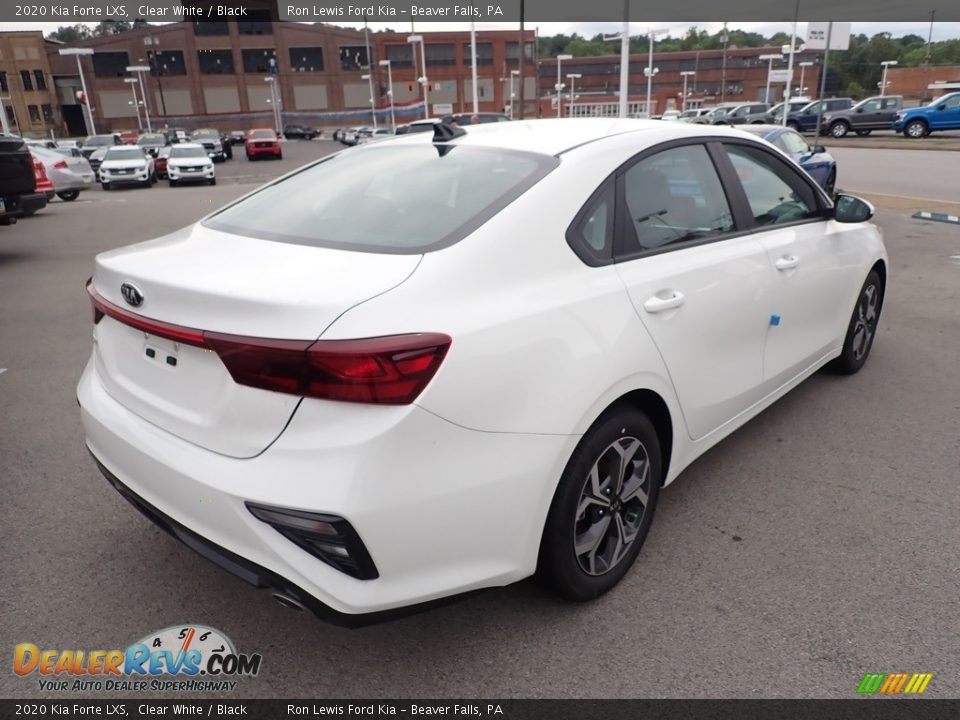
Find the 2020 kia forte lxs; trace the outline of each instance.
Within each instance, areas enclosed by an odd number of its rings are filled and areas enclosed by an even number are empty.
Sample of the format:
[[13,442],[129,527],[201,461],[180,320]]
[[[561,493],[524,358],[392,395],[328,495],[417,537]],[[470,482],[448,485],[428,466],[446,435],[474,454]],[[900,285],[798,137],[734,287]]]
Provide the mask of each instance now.
[[729,129],[661,122],[563,119],[435,130],[341,152],[290,174],[168,237],[101,254],[88,287],[94,310],[94,350],[78,388],[88,447],[113,485],[156,522],[227,569],[336,621],[356,624],[386,611],[537,575],[568,599],[591,599],[614,586],[635,561],[651,522],[659,491],[699,455],[828,362],[849,374],[864,365],[875,335],[887,277],[887,257],[868,204],[847,195],[832,200],[793,162],[764,141]]

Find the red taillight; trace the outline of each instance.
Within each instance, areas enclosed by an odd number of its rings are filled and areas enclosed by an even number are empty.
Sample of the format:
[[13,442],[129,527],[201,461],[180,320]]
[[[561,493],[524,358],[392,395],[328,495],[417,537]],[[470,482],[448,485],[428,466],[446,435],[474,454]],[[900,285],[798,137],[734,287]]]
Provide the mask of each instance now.
[[445,334],[422,333],[350,340],[279,340],[238,336],[186,328],[148,319],[120,308],[104,300],[88,281],[87,286],[94,308],[94,323],[105,315],[144,332],[187,344],[207,348],[217,353],[236,383],[252,387],[314,398],[377,404],[410,404],[416,399],[435,374],[451,345],[451,338]]
[[54,162],[53,168],[58,169],[67,169],[68,165],[66,161],[64,160],[60,160],[55,163]]

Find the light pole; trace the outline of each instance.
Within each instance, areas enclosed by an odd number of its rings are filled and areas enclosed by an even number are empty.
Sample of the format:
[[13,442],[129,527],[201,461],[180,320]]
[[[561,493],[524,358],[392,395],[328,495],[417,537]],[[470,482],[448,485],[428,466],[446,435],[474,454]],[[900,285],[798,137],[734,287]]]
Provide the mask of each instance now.
[[573,111],[575,100],[575,80],[582,78],[582,74],[578,73],[569,73],[565,76],[570,80],[570,89],[568,113],[570,117],[573,117]]
[[96,129],[93,117],[93,112],[91,104],[91,100],[87,91],[81,60],[81,56],[86,55],[93,55],[95,51],[91,48],[66,48],[58,50],[60,55],[75,55],[84,98],[84,104],[87,110],[85,118],[88,134],[92,135],[96,135]]
[[771,53],[773,54],[764,54],[759,56],[759,60],[768,60],[768,69],[765,92],[765,104],[769,105],[770,101],[769,97],[771,80],[772,64],[774,60],[782,60],[782,54]]
[[134,107],[136,114],[138,126],[138,130],[142,133],[143,128],[139,106],[139,101],[136,90],[136,86],[138,82],[136,78],[125,78],[123,82],[131,86],[133,98],[132,103]]
[[472,96],[473,113],[476,114],[479,112],[478,101],[478,76],[477,65],[476,42],[475,22],[471,20],[471,28],[470,32],[471,38]]
[[394,99],[392,77],[392,67],[391,60],[386,59],[384,60],[380,60],[378,64],[387,68],[388,76],[388,95],[390,102],[390,107],[391,129],[394,134],[396,131]]
[[[424,119],[429,118],[428,83],[427,71],[425,61],[425,44],[423,36],[418,34],[407,36],[407,42],[412,44],[419,43],[421,54],[421,64],[422,74],[417,80],[422,86],[424,102]],[[412,48],[412,52],[415,52],[415,48]]]
[[142,73],[150,71],[150,66],[142,65],[138,65],[134,66],[127,66],[126,71],[136,74],[139,84],[141,96],[144,102],[144,114],[148,132],[152,132],[152,127],[148,109],[148,105],[143,83]]
[[683,77],[683,88],[682,111],[685,111],[687,108],[687,94],[688,78],[696,75],[696,71],[681,71],[680,75]]
[[727,22],[724,22],[723,28],[720,39],[722,43],[722,60],[721,83],[721,103],[725,103],[726,79],[727,55],[727,50],[729,39],[729,35],[727,29]]
[[651,112],[652,98],[652,79],[659,71],[657,67],[651,68],[644,68],[644,74],[647,79],[648,86],[647,89],[647,93],[645,105],[645,113],[648,119],[653,117],[653,113]]
[[886,82],[888,67],[890,66],[894,66],[898,65],[898,61],[894,60],[889,60],[887,61],[883,61],[880,63],[883,67],[882,78],[881,82],[880,95],[886,95],[887,81]]
[[668,32],[667,29],[654,30],[652,28],[648,30],[649,45],[648,56],[648,65],[645,71],[647,79],[647,91],[645,109],[648,118],[652,117],[653,113],[651,111],[652,87],[653,76],[658,73],[658,69],[653,67],[653,58],[654,40],[656,35]]
[[804,92],[804,79],[805,69],[814,65],[813,61],[806,61],[798,63],[798,64],[801,69],[800,81],[799,85],[801,89],[799,90],[802,95]]
[[510,91],[509,95],[510,99],[510,114],[509,116],[512,121],[514,118],[514,100],[515,96],[514,87],[514,78],[519,76],[520,72],[519,70],[511,70],[510,77],[510,85],[509,83]]
[[570,54],[559,54],[556,56],[557,62],[557,82],[555,87],[557,94],[557,118],[561,117],[562,98],[561,93],[564,86],[561,80],[561,64],[563,60],[570,60],[574,57]]
[[271,102],[274,118],[275,130],[279,139],[282,135],[281,120],[278,94],[278,89],[276,85],[276,78],[272,75],[264,77],[264,81],[270,83]]
[[375,104],[373,93],[373,77],[372,73],[362,74],[361,79],[368,81],[370,94],[369,98],[369,102],[371,109],[372,120],[374,129],[377,130],[377,124]]

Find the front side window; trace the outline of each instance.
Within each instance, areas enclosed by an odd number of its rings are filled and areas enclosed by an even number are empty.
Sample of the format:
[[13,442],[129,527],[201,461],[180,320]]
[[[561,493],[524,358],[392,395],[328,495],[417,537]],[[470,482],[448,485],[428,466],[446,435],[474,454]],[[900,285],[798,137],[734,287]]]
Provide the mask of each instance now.
[[798,173],[788,165],[761,149],[742,145],[726,145],[726,150],[743,188],[756,224],[762,226],[796,222],[820,216],[814,192]]
[[879,111],[880,107],[880,101],[875,99],[864,102],[861,107],[862,111],[867,113]]
[[669,244],[709,237],[729,232],[733,229],[733,218],[724,190],[706,148],[702,145],[690,145],[665,150],[638,162],[627,171],[624,178],[624,190],[626,206],[637,244],[632,249],[629,237],[625,249],[627,253],[655,249]]
[[946,109],[950,109],[960,107],[960,95],[954,95],[945,102]]
[[418,253],[450,245],[479,227],[552,169],[559,161],[547,155],[453,146],[440,151],[431,144],[397,147],[386,144],[329,157],[267,187],[228,207],[205,222],[209,227],[245,236],[302,245],[388,253]]

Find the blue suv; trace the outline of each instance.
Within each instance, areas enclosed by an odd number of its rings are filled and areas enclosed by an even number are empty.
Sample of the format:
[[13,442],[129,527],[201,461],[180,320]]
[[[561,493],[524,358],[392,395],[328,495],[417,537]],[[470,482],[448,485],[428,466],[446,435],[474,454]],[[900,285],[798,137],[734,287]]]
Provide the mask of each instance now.
[[918,139],[924,137],[934,131],[960,129],[960,91],[943,96],[933,101],[930,105],[898,111],[894,121],[893,129],[898,132],[902,132],[906,137]]

